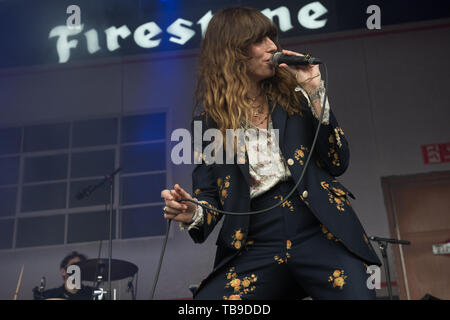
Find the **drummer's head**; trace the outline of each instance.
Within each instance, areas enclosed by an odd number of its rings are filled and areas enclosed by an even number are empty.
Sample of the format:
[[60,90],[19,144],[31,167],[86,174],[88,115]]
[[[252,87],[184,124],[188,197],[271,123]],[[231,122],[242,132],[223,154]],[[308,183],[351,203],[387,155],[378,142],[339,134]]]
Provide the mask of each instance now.
[[69,254],[61,261],[60,266],[60,270],[64,280],[66,280],[68,277],[67,271],[67,267],[76,263],[82,262],[86,261],[87,257],[83,254],[76,252],[78,251],[74,251]]

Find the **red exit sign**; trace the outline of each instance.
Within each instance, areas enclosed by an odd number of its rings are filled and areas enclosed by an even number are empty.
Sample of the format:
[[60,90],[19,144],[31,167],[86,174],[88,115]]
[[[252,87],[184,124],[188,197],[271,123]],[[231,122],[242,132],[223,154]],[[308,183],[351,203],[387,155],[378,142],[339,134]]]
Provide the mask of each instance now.
[[450,142],[446,143],[434,144],[425,145],[421,146],[423,158],[425,164],[436,164],[441,163],[450,162]]

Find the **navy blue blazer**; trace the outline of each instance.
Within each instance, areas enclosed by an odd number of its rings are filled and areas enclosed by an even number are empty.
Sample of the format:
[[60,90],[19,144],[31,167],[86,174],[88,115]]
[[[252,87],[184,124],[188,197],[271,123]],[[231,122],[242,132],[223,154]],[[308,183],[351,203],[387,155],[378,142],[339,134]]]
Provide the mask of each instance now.
[[[300,197],[321,223],[328,237],[333,237],[368,264],[382,265],[349,201],[349,197],[354,199],[354,195],[335,178],[346,171],[349,161],[349,147],[343,131],[339,126],[334,115],[330,109],[330,120],[328,125],[321,125],[316,145],[303,179],[298,188]],[[192,173],[193,196],[208,206],[234,212],[250,212],[250,180],[248,159],[247,154],[245,164],[237,164],[236,155],[234,164],[201,163],[196,165]],[[298,181],[310,150],[319,121],[313,115],[310,109],[290,115],[281,106],[276,105],[272,114],[273,129],[279,129],[279,143],[281,151],[288,164],[294,181]],[[225,264],[245,247],[249,220],[249,215],[236,216],[226,214],[217,241],[217,249],[213,272]],[[204,210],[204,223],[198,228],[190,228],[189,233],[194,242],[203,243],[223,215],[211,210]],[[203,113],[192,121],[202,121],[202,130],[218,127],[214,121]],[[203,143],[203,150],[211,142],[207,141]],[[194,152],[194,157],[202,157],[201,153]]]

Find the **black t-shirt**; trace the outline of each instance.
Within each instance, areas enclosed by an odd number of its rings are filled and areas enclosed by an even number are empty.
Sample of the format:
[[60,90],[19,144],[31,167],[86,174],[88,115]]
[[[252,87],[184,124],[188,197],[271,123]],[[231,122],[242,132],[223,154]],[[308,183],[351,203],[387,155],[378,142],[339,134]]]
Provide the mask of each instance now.
[[70,300],[92,300],[93,288],[88,286],[84,286],[82,285],[80,290],[75,293],[71,293],[67,291],[64,285],[60,287],[51,289],[45,291],[40,294],[37,290],[33,290],[34,300],[43,300],[47,299],[56,298]]

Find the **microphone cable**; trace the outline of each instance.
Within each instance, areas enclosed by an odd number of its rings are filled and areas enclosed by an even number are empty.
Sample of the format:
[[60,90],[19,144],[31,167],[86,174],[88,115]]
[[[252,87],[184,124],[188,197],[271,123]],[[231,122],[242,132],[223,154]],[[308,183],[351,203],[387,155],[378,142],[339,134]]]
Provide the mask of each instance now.
[[155,276],[151,292],[151,295],[150,300],[153,300],[157,284],[158,281],[161,268],[164,255],[169,233],[172,220],[170,219],[168,219],[166,227],[166,232],[162,248],[156,273]]
[[[188,201],[196,204],[201,207],[205,209],[210,210],[227,215],[250,215],[263,213],[269,211],[287,201],[289,198],[295,191],[302,180],[308,166],[309,162],[314,150],[323,118],[328,92],[328,74],[327,67],[325,62],[321,63],[324,67],[325,75],[325,79],[324,84],[325,92],[318,124],[308,157],[306,161],[299,179],[295,185],[285,198],[281,198],[280,202],[267,208],[256,211],[244,212],[234,212],[222,210],[215,208],[211,208],[200,202],[193,199],[182,198],[176,202]],[[172,219],[168,219],[166,227],[166,232],[161,252],[156,274],[154,280],[151,293],[150,300],[153,300],[156,289],[157,281],[158,281],[164,255],[169,233]]]

